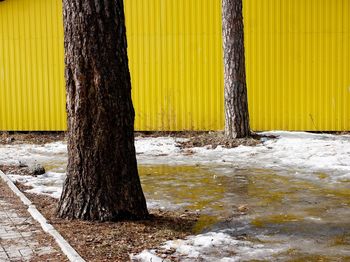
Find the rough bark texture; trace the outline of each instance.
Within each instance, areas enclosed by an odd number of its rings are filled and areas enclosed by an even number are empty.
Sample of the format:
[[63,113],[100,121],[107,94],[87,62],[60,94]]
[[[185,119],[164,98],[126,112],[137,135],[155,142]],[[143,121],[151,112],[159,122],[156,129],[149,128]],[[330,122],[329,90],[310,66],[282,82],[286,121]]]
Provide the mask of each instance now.
[[65,69],[67,100],[68,126],[68,158],[67,175],[58,209],[58,216],[64,218],[106,221],[113,221],[123,219],[139,219],[147,217],[148,213],[138,174],[134,143],[134,111],[131,99],[131,90],[130,75],[128,65],[126,35],[123,0],[63,0],[65,44]]
[[225,133],[228,138],[240,138],[249,136],[250,132],[248,106],[247,98],[246,77],[245,66],[244,43],[243,17],[242,14],[242,0],[223,0],[222,3],[223,27],[223,39],[224,61],[224,78],[225,100]]

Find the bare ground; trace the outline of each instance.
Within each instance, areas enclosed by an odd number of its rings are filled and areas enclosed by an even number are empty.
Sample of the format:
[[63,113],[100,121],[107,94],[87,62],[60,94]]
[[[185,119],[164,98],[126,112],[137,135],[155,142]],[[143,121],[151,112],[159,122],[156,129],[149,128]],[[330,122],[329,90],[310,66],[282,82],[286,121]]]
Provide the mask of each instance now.
[[[196,133],[188,136],[188,140],[184,142],[177,142],[182,149],[186,148],[201,147],[209,146],[214,149],[218,146],[222,146],[228,148],[232,148],[237,147],[241,145],[248,146],[255,146],[261,144],[261,136],[253,133],[250,137],[245,138],[233,139],[228,139],[224,134],[224,132],[218,131],[213,132]],[[270,136],[268,138],[274,138],[276,137]]]
[[59,141],[66,140],[66,133],[64,132],[0,132],[0,144],[21,144],[25,143],[32,144],[44,144]]
[[[187,138],[189,141],[179,143],[179,146],[183,148],[209,146],[215,148],[219,145],[230,148],[242,145],[251,146],[255,146],[261,143],[259,139],[263,137],[272,138],[277,138],[273,136],[265,136],[252,133],[251,137],[239,139],[227,139],[224,135],[224,131],[143,131],[141,132],[135,132],[135,137],[155,137],[166,136],[182,138]],[[24,132],[10,132],[0,131],[0,144],[20,144],[24,143],[35,144],[42,144],[59,141],[67,141],[67,132],[50,132],[46,131]],[[332,132],[310,132],[313,133],[324,133],[336,135],[349,135],[350,131],[340,131],[335,132],[331,131]]]
[[[222,131],[203,132],[195,131],[182,131],[180,132],[135,132],[135,137],[153,137],[166,136],[182,138],[185,138],[189,141],[183,142],[179,142],[178,146],[184,149],[192,147],[211,146],[213,149],[220,145],[229,148],[236,147],[240,145],[255,146],[261,143],[260,140],[261,136],[254,134],[251,137],[239,139],[227,139]],[[59,141],[66,141],[66,132],[0,132],[0,144],[20,144],[24,143],[35,144],[42,144]]]
[[[46,196],[31,194],[24,192],[46,218],[78,252],[86,261],[130,261],[129,254],[135,254],[140,252],[145,249],[156,248],[164,242],[168,240],[172,240],[185,237],[193,233],[192,229],[198,219],[198,215],[184,211],[174,212],[158,210],[150,210],[151,215],[150,220],[110,222],[105,223],[74,220],[66,220],[57,218],[55,213],[58,201],[59,200]],[[14,166],[1,166],[0,168],[5,172],[12,171],[12,173],[17,173]],[[29,188],[17,183],[17,186],[23,191]],[[21,174],[25,176],[25,171],[19,170]],[[176,261],[170,254],[169,256],[172,261]]]

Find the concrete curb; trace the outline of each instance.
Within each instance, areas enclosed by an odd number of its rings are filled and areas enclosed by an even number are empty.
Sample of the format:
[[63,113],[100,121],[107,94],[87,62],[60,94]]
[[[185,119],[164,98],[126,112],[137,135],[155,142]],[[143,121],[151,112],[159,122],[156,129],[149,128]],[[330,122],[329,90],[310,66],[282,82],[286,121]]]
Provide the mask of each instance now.
[[86,262],[62,236],[44,217],[36,208],[34,204],[22,193],[10,179],[10,178],[1,171],[0,172],[0,177],[9,187],[21,200],[27,207],[28,211],[35,220],[41,225],[42,229],[53,237],[63,252],[68,258],[72,262]]

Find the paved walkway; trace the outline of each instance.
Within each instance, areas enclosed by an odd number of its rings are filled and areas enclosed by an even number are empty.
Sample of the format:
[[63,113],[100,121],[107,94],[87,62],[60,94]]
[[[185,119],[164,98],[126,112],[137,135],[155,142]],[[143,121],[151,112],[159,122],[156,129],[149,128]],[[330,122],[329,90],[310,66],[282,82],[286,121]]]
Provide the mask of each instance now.
[[30,215],[21,201],[20,201],[0,178],[0,261],[49,261],[67,261],[66,257],[61,252],[59,248],[51,237],[44,232],[40,226]]

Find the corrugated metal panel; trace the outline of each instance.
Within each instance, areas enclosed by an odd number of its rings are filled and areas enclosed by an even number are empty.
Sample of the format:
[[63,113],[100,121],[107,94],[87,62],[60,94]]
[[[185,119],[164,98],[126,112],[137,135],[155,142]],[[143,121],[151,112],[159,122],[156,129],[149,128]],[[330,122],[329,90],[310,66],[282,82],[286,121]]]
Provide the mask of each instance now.
[[63,30],[60,0],[21,0],[13,1],[7,0],[0,3],[0,111],[0,130],[58,130],[65,129],[66,124],[65,109],[65,97],[63,67]]
[[[282,129],[289,130],[350,130],[350,111],[347,106],[350,101],[350,65],[349,48],[350,3],[346,0],[244,0],[244,9],[246,40],[248,89],[252,128],[256,130]],[[136,111],[136,129],[141,130],[214,130],[223,129],[223,78],[221,40],[221,1],[211,0],[125,0],[129,47],[130,66],[132,77],[134,102]],[[6,0],[0,4],[0,130],[62,130],[66,129],[65,114],[65,95],[63,73],[63,40],[61,0]]]
[[350,18],[350,2],[346,0],[271,0],[265,1],[245,0],[245,16],[248,89],[252,128],[256,130],[269,130],[273,129],[288,130],[350,130],[350,58],[349,54],[350,38],[349,32]]
[[[206,0],[126,0],[126,11],[129,45],[130,66],[132,75],[134,101],[136,112],[136,130],[191,130],[222,129],[223,119],[221,48],[220,1]],[[63,73],[63,42],[61,0],[23,0],[11,1],[7,0],[0,3],[0,39],[1,113],[0,130],[62,130],[66,129],[65,114],[65,101]]]
[[127,31],[129,43],[129,58],[132,77],[134,103],[136,111],[136,128],[143,130],[210,130],[223,129],[223,78],[221,42],[221,1],[207,0],[127,0],[126,5]]

